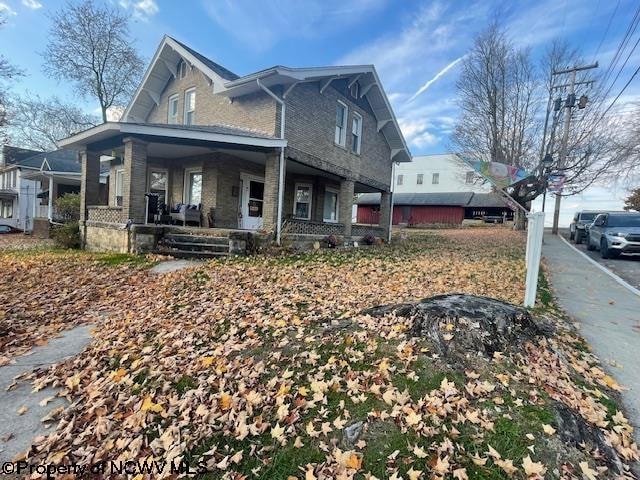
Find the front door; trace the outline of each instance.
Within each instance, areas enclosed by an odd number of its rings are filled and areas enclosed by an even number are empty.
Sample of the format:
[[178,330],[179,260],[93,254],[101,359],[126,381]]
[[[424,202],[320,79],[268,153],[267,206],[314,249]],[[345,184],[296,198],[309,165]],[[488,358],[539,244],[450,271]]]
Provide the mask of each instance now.
[[241,201],[242,225],[243,229],[257,230],[262,228],[263,222],[264,188],[264,178],[244,174],[241,175],[242,185],[242,197]]

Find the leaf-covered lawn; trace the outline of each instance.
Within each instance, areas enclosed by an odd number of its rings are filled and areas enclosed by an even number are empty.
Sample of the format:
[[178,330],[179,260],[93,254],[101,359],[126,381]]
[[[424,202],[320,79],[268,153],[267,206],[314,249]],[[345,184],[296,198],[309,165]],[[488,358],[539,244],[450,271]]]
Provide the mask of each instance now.
[[[414,300],[441,293],[466,292],[522,303],[524,237],[505,229],[447,231],[416,236],[397,246],[276,258],[232,259],[162,276],[151,276],[135,265],[106,265],[87,255],[42,253],[39,263],[30,257],[0,258],[0,262],[13,265],[27,281],[13,283],[20,294],[39,299],[37,279],[49,277],[49,298],[61,308],[49,310],[51,317],[67,323],[84,311],[104,310],[110,314],[96,318],[95,340],[82,354],[53,369],[33,375],[36,387],[59,385],[73,403],[64,414],[53,413],[57,426],[48,438],[37,438],[28,458],[57,463],[139,459],[184,462],[207,469],[206,478],[319,478],[539,478],[547,472],[567,478],[606,478],[610,474],[592,450],[564,447],[555,434],[554,402],[564,403],[594,425],[605,430],[609,441],[627,462],[638,456],[630,440],[630,427],[610,395],[619,386],[598,367],[596,360],[570,331],[562,328],[560,335],[515,355],[499,355],[485,362],[473,360],[467,369],[454,368],[429,350],[427,341],[407,335],[408,321],[390,316],[375,319],[359,312],[374,305]],[[52,273],[68,268],[74,283],[93,291],[96,297],[76,310],[63,310],[69,295],[67,281]],[[559,351],[571,366],[563,369],[556,360]]]

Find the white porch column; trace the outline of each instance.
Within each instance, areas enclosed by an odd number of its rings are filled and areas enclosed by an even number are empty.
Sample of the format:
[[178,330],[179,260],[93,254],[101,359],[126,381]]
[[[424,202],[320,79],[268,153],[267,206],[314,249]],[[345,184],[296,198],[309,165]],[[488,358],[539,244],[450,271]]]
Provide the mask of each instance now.
[[49,189],[48,196],[48,212],[47,217],[49,221],[53,221],[53,196],[54,180],[52,175],[49,179],[49,183],[48,188]]

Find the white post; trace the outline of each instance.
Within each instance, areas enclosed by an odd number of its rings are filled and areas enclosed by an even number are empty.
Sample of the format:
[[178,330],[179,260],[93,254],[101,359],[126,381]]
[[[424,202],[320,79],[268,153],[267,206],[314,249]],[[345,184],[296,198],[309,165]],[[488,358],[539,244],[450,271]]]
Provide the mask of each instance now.
[[533,307],[535,304],[538,282],[538,278],[542,248],[542,244],[544,229],[544,212],[528,213],[528,228],[526,254],[526,284],[524,304],[525,307]]
[[50,223],[53,219],[53,190],[54,182],[53,177],[52,175],[49,179],[49,184],[48,189],[49,187],[48,198],[48,214],[47,216]]

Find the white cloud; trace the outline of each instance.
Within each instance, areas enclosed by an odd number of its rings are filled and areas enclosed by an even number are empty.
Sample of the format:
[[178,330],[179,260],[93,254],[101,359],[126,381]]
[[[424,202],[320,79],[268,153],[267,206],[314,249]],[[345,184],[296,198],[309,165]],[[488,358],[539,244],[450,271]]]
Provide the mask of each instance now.
[[17,15],[17,14],[7,3],[1,2],[0,3],[0,14],[4,14],[6,15],[13,16]]
[[158,13],[159,8],[155,0],[120,0],[119,3],[121,7],[131,11],[134,18],[139,20],[146,21],[151,17]]
[[274,2],[247,0],[201,0],[207,13],[220,27],[253,50],[260,51],[267,50],[285,38],[306,38],[324,37],[358,22],[366,21],[367,15],[381,8],[387,0],[357,0],[347,3],[342,0],[281,0]]
[[30,9],[35,10],[42,8],[43,5],[37,0],[22,0],[22,5]]

